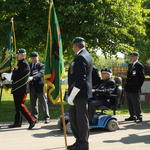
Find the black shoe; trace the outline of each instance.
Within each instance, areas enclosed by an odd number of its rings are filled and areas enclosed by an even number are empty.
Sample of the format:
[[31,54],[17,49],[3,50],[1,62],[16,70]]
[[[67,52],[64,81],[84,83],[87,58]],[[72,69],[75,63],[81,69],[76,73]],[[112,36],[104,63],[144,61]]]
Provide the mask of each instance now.
[[142,123],[143,119],[142,121],[142,118],[138,118],[134,121],[137,123]]
[[76,147],[77,144],[75,142],[74,144],[67,146],[67,150],[71,150],[75,147]]
[[45,120],[45,124],[48,124],[50,122],[50,118],[46,118]]
[[35,126],[36,122],[36,121],[32,122],[31,122],[28,128],[30,130]]
[[128,117],[130,118],[126,118],[125,121],[135,121],[137,119],[134,117]]
[[69,149],[66,150],[81,150],[77,147],[75,146]]
[[37,118],[35,122],[37,125],[39,122]]
[[14,128],[21,127],[21,124],[11,124],[13,125],[9,125],[8,128]]
[[70,150],[89,150],[89,145],[87,144],[76,144],[75,146],[69,149]]

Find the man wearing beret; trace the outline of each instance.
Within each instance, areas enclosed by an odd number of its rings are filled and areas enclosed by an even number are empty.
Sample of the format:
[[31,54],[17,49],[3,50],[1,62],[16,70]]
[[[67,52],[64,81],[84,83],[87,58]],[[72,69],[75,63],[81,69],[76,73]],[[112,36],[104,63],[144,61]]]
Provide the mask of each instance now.
[[38,120],[38,103],[37,99],[38,99],[42,107],[42,108],[44,115],[45,123],[49,123],[50,119],[48,105],[46,96],[44,92],[44,64],[40,63],[39,60],[39,54],[37,52],[33,51],[30,55],[30,56],[32,63],[30,65],[30,70],[31,70],[29,79],[30,81],[29,88],[30,86],[30,102],[32,115]]
[[[112,72],[111,69],[107,68],[103,68],[105,69],[101,69],[101,75],[102,79],[97,83],[97,87],[96,88],[95,86],[95,91],[93,95],[94,99],[94,103],[92,103],[92,99],[89,103],[89,118],[90,124],[94,123],[92,122],[93,116],[97,108],[98,110],[99,106],[105,106],[109,108],[114,104],[113,98],[111,98],[110,94],[114,93],[116,88],[116,83],[114,79],[112,78],[111,77]],[[98,90],[97,92],[96,90],[97,88]]]
[[68,82],[69,86],[68,93],[68,102],[70,105],[70,119],[71,127],[73,134],[76,139],[76,141],[73,145],[66,147],[70,150],[89,150],[89,145],[88,141],[89,133],[88,124],[89,126],[88,115],[88,98],[92,97],[92,69],[93,67],[92,62],[92,58],[88,51],[85,48],[85,40],[81,37],[76,37],[73,41],[73,51],[74,51],[76,55],[73,61],[70,66],[68,73]]
[[138,61],[139,57],[139,53],[138,52],[135,52],[131,53],[131,62],[128,67],[127,78],[125,88],[126,94],[128,105],[128,106],[130,117],[125,119],[125,121],[131,121],[133,120],[137,122],[137,123],[142,122],[141,108],[140,103],[140,98],[141,88],[143,84],[145,78],[144,73],[144,68],[142,64]]
[[21,113],[24,116],[29,123],[29,128],[27,129],[32,129],[35,125],[36,121],[34,117],[30,114],[24,103],[25,103],[26,98],[27,94],[27,85],[30,72],[30,70],[29,65],[26,59],[26,50],[22,48],[17,51],[17,61],[18,59],[17,67],[13,70],[12,77],[12,92],[14,100],[16,112],[15,116],[15,120],[14,124],[7,126],[10,128],[21,127],[22,123],[22,118]]

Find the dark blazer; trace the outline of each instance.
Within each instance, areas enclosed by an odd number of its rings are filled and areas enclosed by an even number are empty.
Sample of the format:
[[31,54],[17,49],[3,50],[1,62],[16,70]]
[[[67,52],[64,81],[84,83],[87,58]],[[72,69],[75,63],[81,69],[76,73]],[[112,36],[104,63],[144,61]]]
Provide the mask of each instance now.
[[80,90],[76,97],[83,98],[88,98],[92,97],[92,71],[93,67],[92,62],[92,58],[88,51],[86,49],[82,49],[78,55],[75,58],[71,64],[71,65],[68,72],[68,82],[69,86],[68,93],[69,95],[71,91],[74,86],[80,89]]
[[[30,68],[28,63],[26,59],[22,59],[24,60],[19,60],[17,64],[17,67],[13,70],[12,77],[12,85],[14,81],[15,82],[21,79],[27,74],[30,72]],[[16,92],[21,93],[26,93],[27,91],[27,84],[26,84],[17,90],[11,93],[18,93]]]
[[144,69],[143,65],[139,62],[137,62],[133,67],[132,64],[129,64],[128,67],[127,77],[125,87],[125,91],[128,92],[132,93],[133,91],[133,93],[140,92],[141,90],[141,88],[145,78],[144,73]]
[[116,83],[114,79],[110,78],[106,80],[102,80],[99,82],[99,86],[97,86],[97,89],[102,91],[100,92],[94,93],[97,94],[102,97],[106,98],[110,97],[110,94],[115,92],[116,88]]
[[31,72],[30,71],[30,76],[33,76],[33,80],[31,81],[30,82],[30,89],[31,87],[36,89],[34,90],[39,93],[43,92],[44,84],[44,64],[43,64],[39,62],[38,63],[37,62],[33,68],[32,64],[30,64],[30,68]]

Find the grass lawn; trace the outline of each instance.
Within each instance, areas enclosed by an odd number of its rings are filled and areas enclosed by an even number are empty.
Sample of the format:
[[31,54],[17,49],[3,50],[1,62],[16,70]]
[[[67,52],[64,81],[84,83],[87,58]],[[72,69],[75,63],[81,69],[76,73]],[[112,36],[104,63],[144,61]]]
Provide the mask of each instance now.
[[[0,122],[2,122],[13,121],[14,119],[15,110],[13,100],[12,94],[11,96],[10,91],[5,91],[4,89],[2,97],[2,101],[0,105]],[[60,104],[59,101],[56,105],[52,105],[50,104],[49,108],[51,119],[55,119],[59,118],[59,117],[61,114]],[[117,114],[127,114],[128,112],[127,106],[125,105],[122,106],[117,110]],[[150,113],[150,105],[148,105],[142,104],[142,112],[146,113]],[[30,110],[30,105],[29,96],[28,96],[26,101],[25,103],[28,109]],[[69,109],[69,106],[66,102],[64,105],[65,111],[66,113]],[[40,111],[39,120],[43,119],[42,113],[43,114],[39,108]],[[112,114],[112,111],[108,111],[106,112]]]

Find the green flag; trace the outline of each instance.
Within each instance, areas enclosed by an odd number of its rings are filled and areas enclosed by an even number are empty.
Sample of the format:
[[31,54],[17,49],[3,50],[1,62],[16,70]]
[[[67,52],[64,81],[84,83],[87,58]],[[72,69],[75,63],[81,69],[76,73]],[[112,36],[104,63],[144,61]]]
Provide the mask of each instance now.
[[49,98],[52,102],[54,105],[59,100],[60,96],[60,90],[62,75],[64,71],[64,65],[62,47],[62,42],[61,38],[60,29],[57,18],[55,10],[53,1],[50,1],[49,16],[48,20],[48,24],[47,43],[46,53],[45,68],[45,80],[47,84],[48,92],[48,96]]
[[8,72],[11,71],[11,67],[12,63],[11,65],[13,55],[14,39],[14,28],[13,19],[11,22],[11,26],[10,24],[6,40],[6,44],[5,46],[2,50],[2,54],[0,62],[0,73]]

